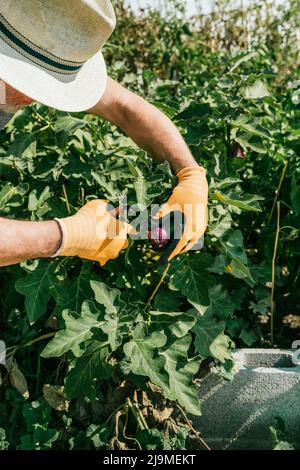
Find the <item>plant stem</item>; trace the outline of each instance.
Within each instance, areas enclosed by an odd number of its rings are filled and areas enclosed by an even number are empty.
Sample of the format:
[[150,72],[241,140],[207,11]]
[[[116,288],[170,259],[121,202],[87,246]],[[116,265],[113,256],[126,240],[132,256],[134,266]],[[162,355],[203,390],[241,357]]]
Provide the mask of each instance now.
[[140,419],[145,429],[149,429],[148,425],[138,405],[138,403],[134,403],[133,405],[135,409],[136,409],[139,414]]
[[71,211],[69,203],[67,194],[66,189],[64,184],[62,184],[62,187],[64,196],[66,203],[67,208],[69,215],[71,212]]
[[281,188],[286,172],[288,164],[288,160],[287,162],[286,160],[283,168],[278,186],[276,190],[275,191],[275,195],[271,211],[268,218],[267,224],[269,224],[271,221],[276,205],[280,192]]
[[56,330],[55,332],[51,332],[40,336],[22,345],[10,346],[12,347],[7,348],[7,352],[11,350],[12,350],[11,354],[10,355],[15,353],[18,350],[23,348],[28,347],[38,342],[48,338],[52,337],[56,334]]
[[56,330],[55,332],[51,332],[40,336],[28,342],[23,345],[19,346],[21,348],[30,346],[36,343],[45,339],[47,339],[54,336],[56,334]]
[[170,263],[168,263],[168,264],[163,273],[163,274],[154,290],[150,296],[145,306],[145,310],[147,310],[149,307],[151,303],[158,291],[162,283],[163,283],[166,276],[170,267]]
[[200,435],[200,432],[195,429],[190,422],[190,421],[186,415],[186,414],[180,405],[177,402],[177,407],[178,407],[186,422],[191,431],[198,436],[199,439],[203,445],[207,450],[212,450],[208,445],[203,439]]
[[274,346],[274,311],[275,307],[274,302],[275,282],[276,268],[276,261],[278,245],[279,236],[280,228],[280,201],[278,201],[277,204],[277,224],[275,240],[274,245],[274,249],[272,263],[272,279],[271,300],[271,345]]
[[[127,436],[126,431],[128,423],[128,413],[126,413],[125,418],[125,424],[123,428],[123,437],[127,440],[129,440],[134,441],[138,446],[140,451],[141,450],[142,450],[141,446],[138,440],[132,437]],[[132,449],[127,449],[130,450]],[[135,450],[134,448],[133,450]]]
[[148,429],[149,429],[146,422],[145,423],[145,424],[143,423],[144,419],[142,421],[141,417],[141,414],[139,409],[137,410],[133,405],[129,397],[127,397],[126,400],[126,405],[128,405],[128,406],[137,422],[137,423],[141,430]]
[[37,369],[36,376],[36,380],[35,395],[38,395],[39,388],[40,382],[40,378],[41,362],[41,357],[39,353],[38,355]]
[[124,407],[124,404],[123,403],[111,413],[106,420],[104,424],[107,425],[115,413],[120,410],[120,409]]

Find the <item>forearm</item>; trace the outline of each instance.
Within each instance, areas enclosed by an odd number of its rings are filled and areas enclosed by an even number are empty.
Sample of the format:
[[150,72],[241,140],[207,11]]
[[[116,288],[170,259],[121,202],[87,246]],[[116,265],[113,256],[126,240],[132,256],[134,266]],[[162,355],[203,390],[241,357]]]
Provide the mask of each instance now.
[[28,259],[43,258],[51,256],[57,251],[61,243],[61,234],[58,224],[54,221],[37,222],[25,221],[18,221],[4,218],[0,218],[0,266],[12,265]]
[[161,162],[168,161],[172,169],[176,172],[187,166],[197,166],[196,162],[179,131],[169,118],[151,104],[139,97],[136,97],[136,107],[128,109],[125,114],[125,118],[120,127],[137,145],[145,150],[154,158]]
[[161,162],[168,161],[175,173],[186,166],[197,166],[196,162],[179,131],[169,118],[157,108],[149,103],[141,97],[127,90],[109,78],[107,90],[100,101],[90,112],[97,114],[112,122],[122,129],[139,147],[144,149],[154,158]]

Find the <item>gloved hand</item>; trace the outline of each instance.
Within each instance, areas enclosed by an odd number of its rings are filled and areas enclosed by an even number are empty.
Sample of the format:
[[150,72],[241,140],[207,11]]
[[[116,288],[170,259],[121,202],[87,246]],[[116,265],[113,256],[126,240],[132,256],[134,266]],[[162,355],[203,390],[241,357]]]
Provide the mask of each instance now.
[[62,219],[55,219],[59,224],[63,235],[61,247],[52,257],[59,256],[78,256],[82,258],[97,261],[103,266],[108,260],[117,258],[121,250],[128,247],[128,242],[127,237],[129,233],[134,232],[134,228],[129,224],[115,218],[108,210],[108,201],[104,200],[93,200],[84,205],[75,215]]
[[185,224],[182,236],[172,253],[168,258],[169,261],[179,254],[186,252],[194,246],[203,235],[206,229],[207,225],[208,184],[206,178],[206,171],[202,166],[196,167],[187,167],[180,170],[176,175],[178,178],[178,184],[174,189],[172,194],[169,199],[154,216],[155,219],[165,216],[171,212],[176,211],[182,212],[185,216]]

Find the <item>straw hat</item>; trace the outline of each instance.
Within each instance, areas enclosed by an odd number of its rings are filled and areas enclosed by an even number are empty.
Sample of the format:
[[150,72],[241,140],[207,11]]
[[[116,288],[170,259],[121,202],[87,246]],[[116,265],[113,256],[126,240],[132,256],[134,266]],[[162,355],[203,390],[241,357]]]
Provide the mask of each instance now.
[[93,107],[99,100],[105,91],[107,80],[107,72],[101,49],[115,28],[116,20],[114,10],[109,0],[0,0],[0,78],[19,91],[35,100],[54,108],[65,111],[82,111]]

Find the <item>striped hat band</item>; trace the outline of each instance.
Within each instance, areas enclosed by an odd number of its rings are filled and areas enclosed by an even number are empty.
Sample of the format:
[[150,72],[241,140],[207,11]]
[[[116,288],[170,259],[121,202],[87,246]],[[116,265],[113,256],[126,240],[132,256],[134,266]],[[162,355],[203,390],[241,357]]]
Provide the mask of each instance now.
[[67,75],[76,74],[86,62],[76,62],[60,58],[34,44],[22,35],[0,14],[0,37],[11,47],[26,58],[48,70],[61,74]]

